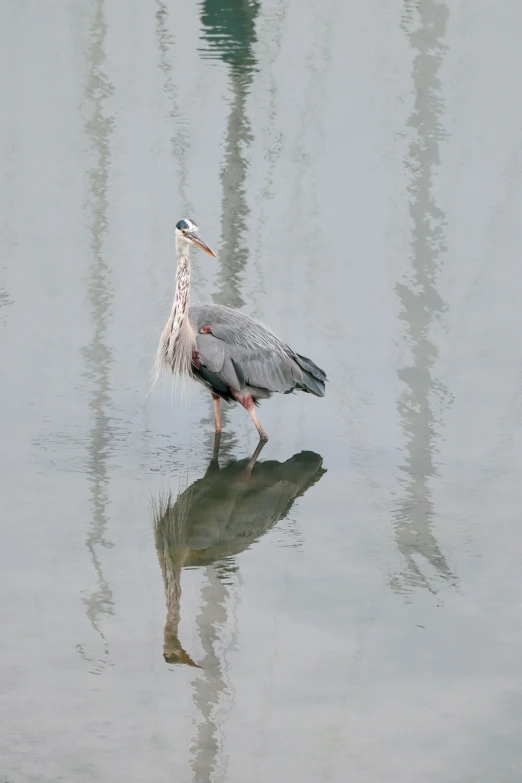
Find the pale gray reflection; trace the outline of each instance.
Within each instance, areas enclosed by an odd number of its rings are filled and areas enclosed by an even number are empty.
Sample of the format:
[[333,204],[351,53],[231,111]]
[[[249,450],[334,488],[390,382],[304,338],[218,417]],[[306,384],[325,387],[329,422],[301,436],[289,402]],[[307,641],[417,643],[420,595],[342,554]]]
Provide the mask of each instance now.
[[[236,627],[229,619],[233,613],[232,598],[233,577],[237,570],[235,556],[247,549],[288,514],[296,499],[300,497],[325,474],[321,457],[313,452],[301,452],[282,463],[274,460],[258,462],[258,457],[264,444],[260,443],[251,458],[230,462],[221,468],[218,463],[220,440],[216,434],[212,458],[204,476],[179,493],[174,501],[170,495],[156,504],[154,511],[155,543],[164,583],[167,611],[164,633],[164,659],[168,662],[203,668],[202,676],[195,679],[193,686],[194,704],[200,716],[197,733],[191,752],[191,762],[195,780],[210,780],[220,765],[226,765],[221,753],[219,729],[226,711],[233,703],[233,694],[228,678],[226,655],[220,652],[229,626]],[[206,582],[202,590],[200,608],[195,621],[204,651],[203,659],[197,664],[184,649],[178,636],[181,594],[181,570],[185,567],[205,567]],[[236,633],[233,629],[231,646]]]
[[3,308],[7,307],[13,304],[13,300],[11,300],[7,291],[0,288],[0,324],[5,325],[6,321],[6,317],[3,313]]
[[[304,89],[297,134],[294,140],[291,158],[295,171],[293,193],[289,207],[292,222],[299,227],[299,234],[296,241],[295,251],[301,255],[300,268],[305,273],[312,288],[315,287],[315,277],[317,273],[317,259],[324,255],[324,242],[316,228],[315,221],[310,219],[310,215],[321,214],[321,205],[319,201],[312,163],[327,137],[328,120],[324,110],[324,96],[328,93],[327,86],[328,72],[332,57],[332,39],[339,13],[338,8],[338,0],[330,0],[328,6],[319,3],[314,7],[315,17],[312,25],[313,37],[306,57],[307,83]],[[334,331],[340,330],[339,323],[331,322],[330,328]]]
[[[190,758],[195,780],[210,781],[219,771],[221,779],[226,780],[227,759],[224,755],[222,745],[223,732],[221,728],[227,715],[234,704],[234,692],[228,676],[228,667],[226,657],[226,650],[236,647],[237,628],[234,621],[235,611],[233,589],[222,570],[222,562],[205,568],[206,583],[201,592],[201,606],[195,621],[204,651],[204,656],[200,666],[204,669],[204,676],[198,678],[192,683],[194,704],[200,715],[196,736],[190,748]],[[229,624],[229,617],[232,617],[232,631],[230,640],[223,652],[219,652],[225,645],[225,630]]]
[[[287,0],[281,0],[277,8],[265,21],[259,37],[263,42],[264,51],[260,56],[263,62],[263,75],[267,78],[269,99],[266,123],[260,131],[263,137],[264,159],[264,184],[259,195],[256,200],[258,223],[255,256],[257,262],[261,256],[262,239],[265,231],[266,214],[265,202],[271,200],[276,196],[273,188],[275,167],[283,149],[284,139],[282,131],[278,124],[277,106],[278,94],[278,80],[275,73],[275,65],[280,49],[285,25],[287,6]],[[259,265],[257,270],[262,287],[264,279],[263,267]]]
[[[1,266],[2,270],[8,269],[14,261],[15,251],[18,245],[18,236],[12,224],[13,195],[16,191],[16,162],[18,151],[18,136],[14,119],[16,115],[16,96],[18,91],[17,82],[18,71],[15,52],[19,52],[19,37],[15,28],[10,30],[10,36],[13,47],[13,60],[9,63],[11,71],[4,74],[10,88],[3,107],[3,119],[5,139],[2,151],[2,186],[0,190],[0,213],[2,219],[0,225]],[[7,307],[14,303],[2,281],[0,285],[0,325],[5,326],[7,322]],[[6,19],[3,25],[7,25]]]
[[245,183],[248,167],[248,150],[252,137],[251,127],[246,112],[246,102],[256,67],[256,62],[253,48],[256,40],[255,24],[260,5],[256,0],[204,0],[201,5],[202,34],[208,48],[200,50],[203,58],[218,58],[229,66],[230,82],[232,97],[225,142],[225,161],[221,176],[223,195],[222,208],[221,247],[219,256],[218,291],[213,297],[216,303],[236,308],[242,307],[245,303],[241,295],[242,276],[248,259],[248,249],[246,243],[246,220],[249,213],[245,189]]
[[78,650],[93,666],[92,673],[101,673],[108,663],[108,646],[100,624],[101,616],[114,614],[113,592],[104,576],[99,549],[114,546],[106,537],[108,496],[107,492],[108,482],[107,460],[113,435],[108,409],[110,404],[109,374],[112,356],[106,341],[106,331],[112,297],[109,269],[103,257],[103,242],[107,229],[108,187],[110,160],[110,139],[113,121],[104,113],[104,103],[114,90],[105,73],[105,40],[107,28],[104,16],[104,0],[98,0],[90,32],[86,58],[89,70],[86,87],[85,104],[87,115],[85,130],[90,141],[94,164],[88,172],[89,200],[86,210],[89,217],[92,258],[88,287],[88,294],[94,326],[92,341],[84,349],[86,376],[91,388],[89,408],[93,424],[89,436],[89,449],[88,469],[92,515],[86,538],[86,544],[96,576],[96,588],[88,592],[84,598],[88,618],[102,640],[103,652],[101,657],[93,658],[87,655],[83,647]]
[[187,122],[182,113],[178,96],[178,90],[172,75],[172,68],[169,61],[169,50],[173,47],[175,40],[168,28],[168,14],[167,5],[161,0],[156,0],[157,11],[155,15],[156,23],[156,33],[160,54],[160,65],[164,78],[164,88],[169,98],[170,104],[169,117],[173,120],[175,132],[171,139],[173,157],[177,162],[179,170],[179,192],[181,197],[180,214],[193,214],[193,206],[188,197],[187,190],[187,153],[190,147],[190,136]]
[[397,283],[396,290],[402,304],[402,318],[406,324],[413,364],[398,371],[407,388],[397,404],[407,443],[407,455],[402,469],[405,475],[405,495],[395,511],[395,539],[406,563],[406,570],[391,580],[392,587],[401,592],[422,586],[437,594],[441,580],[455,585],[456,579],[439,547],[432,528],[434,510],[429,479],[436,475],[433,455],[435,432],[435,418],[429,402],[433,397],[446,398],[447,390],[431,376],[438,349],[430,338],[430,328],[445,306],[435,284],[441,256],[446,250],[444,229],[446,220],[432,193],[432,175],[439,162],[439,140],[445,136],[440,119],[443,111],[438,73],[443,59],[448,10],[446,4],[430,0],[405,0],[401,24],[416,54],[413,69],[415,105],[407,124],[415,135],[405,160],[409,185],[412,232],[412,278],[409,284]]

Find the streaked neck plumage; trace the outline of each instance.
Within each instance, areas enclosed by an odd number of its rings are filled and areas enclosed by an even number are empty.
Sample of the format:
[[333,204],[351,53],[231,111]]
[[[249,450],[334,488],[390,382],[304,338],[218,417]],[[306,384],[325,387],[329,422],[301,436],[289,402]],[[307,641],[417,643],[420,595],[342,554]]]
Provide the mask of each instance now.
[[195,336],[188,319],[188,314],[190,299],[190,244],[180,236],[176,236],[176,250],[178,262],[176,276],[176,285],[173,305],[170,316],[161,336],[156,362],[156,376],[160,373],[162,369],[170,369],[174,375],[185,375],[190,374],[192,353],[195,348]]

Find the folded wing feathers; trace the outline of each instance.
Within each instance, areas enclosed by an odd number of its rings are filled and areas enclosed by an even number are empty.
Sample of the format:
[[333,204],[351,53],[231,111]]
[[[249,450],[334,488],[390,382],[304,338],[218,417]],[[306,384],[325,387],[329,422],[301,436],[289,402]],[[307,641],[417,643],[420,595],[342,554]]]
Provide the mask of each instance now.
[[[222,381],[236,391],[243,389],[246,385],[273,392],[287,393],[296,388],[320,396],[324,396],[326,376],[324,372],[311,360],[294,352],[261,324],[238,312],[225,307],[210,305],[198,305],[190,309],[190,317],[196,335],[197,347],[200,362],[214,373],[218,374]],[[211,333],[199,334],[199,330],[206,325],[210,325]]]

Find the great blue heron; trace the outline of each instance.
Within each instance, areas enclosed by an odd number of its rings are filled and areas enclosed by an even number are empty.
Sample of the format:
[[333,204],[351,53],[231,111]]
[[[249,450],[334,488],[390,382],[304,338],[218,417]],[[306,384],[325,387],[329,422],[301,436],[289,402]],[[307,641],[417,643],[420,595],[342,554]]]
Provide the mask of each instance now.
[[198,234],[199,229],[191,219],[181,219],[175,227],[177,260],[176,288],[171,314],[163,331],[156,358],[156,376],[164,369],[170,369],[175,376],[188,376],[200,382],[209,389],[213,397],[216,433],[221,431],[220,407],[221,398],[229,402],[237,401],[248,411],[262,440],[268,440],[255,412],[254,405],[261,399],[269,398],[273,392],[288,393],[298,390],[324,397],[326,374],[309,359],[296,353],[258,321],[236,310],[216,304],[189,305],[190,285],[190,246],[194,245],[215,257],[214,253]]

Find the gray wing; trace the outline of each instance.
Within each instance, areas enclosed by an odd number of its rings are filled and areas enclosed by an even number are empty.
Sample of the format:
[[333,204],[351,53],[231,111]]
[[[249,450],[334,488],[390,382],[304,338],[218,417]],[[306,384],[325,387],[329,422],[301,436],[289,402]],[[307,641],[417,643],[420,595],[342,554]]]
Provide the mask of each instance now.
[[[235,310],[217,305],[195,305],[189,309],[189,321],[195,333],[200,365],[204,381],[220,394],[223,390],[218,389],[220,383],[235,391],[245,391],[259,397],[265,397],[273,392],[288,393],[297,388],[320,396],[324,395],[325,374],[311,361],[297,354],[259,322]],[[207,333],[200,333],[207,328],[211,330]]]
[[255,319],[239,311],[224,306],[212,304],[192,305],[189,310],[189,321],[195,332],[199,333],[203,327],[210,326],[213,334],[229,345],[236,345],[246,348],[258,348],[293,353],[291,349],[262,324]]

